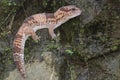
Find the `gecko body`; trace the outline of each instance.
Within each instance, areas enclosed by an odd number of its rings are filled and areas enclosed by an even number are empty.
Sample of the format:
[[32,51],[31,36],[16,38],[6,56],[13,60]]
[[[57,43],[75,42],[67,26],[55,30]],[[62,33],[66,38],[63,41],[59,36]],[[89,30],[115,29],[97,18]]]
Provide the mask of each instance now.
[[53,38],[57,37],[56,36],[54,32],[54,28],[55,29],[60,26],[60,25],[64,23],[70,19],[80,15],[82,11],[80,9],[73,5],[68,5],[70,6],[64,6],[60,8],[54,13],[42,13],[33,15],[27,18],[23,21],[23,23],[18,31],[15,36],[13,43],[13,56],[16,66],[18,70],[24,79],[26,76],[24,62],[24,52],[25,42],[29,36],[33,36],[31,37],[36,41],[40,40],[39,39],[39,38],[36,34],[35,32],[40,29],[47,28],[48,28],[50,36]]

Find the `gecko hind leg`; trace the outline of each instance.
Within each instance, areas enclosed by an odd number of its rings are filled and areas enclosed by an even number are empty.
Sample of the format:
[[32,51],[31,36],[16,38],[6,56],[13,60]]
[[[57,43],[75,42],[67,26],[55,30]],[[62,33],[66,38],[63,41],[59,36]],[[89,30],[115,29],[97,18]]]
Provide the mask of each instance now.
[[29,29],[29,32],[27,33],[31,34],[32,38],[35,42],[38,42],[40,39],[41,38],[37,35],[36,34],[34,31],[35,30]]
[[40,40],[40,37],[36,35],[35,31],[31,28],[28,28],[27,26],[26,31],[26,35],[31,35],[33,40],[37,42]]
[[33,31],[32,38],[35,42],[38,42],[40,40],[40,36],[36,35],[35,31],[34,33]]

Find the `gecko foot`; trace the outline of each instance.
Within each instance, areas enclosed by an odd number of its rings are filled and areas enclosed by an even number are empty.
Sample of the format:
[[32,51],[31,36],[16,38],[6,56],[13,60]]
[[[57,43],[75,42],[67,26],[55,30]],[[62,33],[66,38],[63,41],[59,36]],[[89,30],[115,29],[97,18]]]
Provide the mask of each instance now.
[[54,34],[52,35],[52,39],[56,39],[57,36]]
[[37,35],[33,37],[34,41],[36,42],[40,41],[40,36],[37,36]]

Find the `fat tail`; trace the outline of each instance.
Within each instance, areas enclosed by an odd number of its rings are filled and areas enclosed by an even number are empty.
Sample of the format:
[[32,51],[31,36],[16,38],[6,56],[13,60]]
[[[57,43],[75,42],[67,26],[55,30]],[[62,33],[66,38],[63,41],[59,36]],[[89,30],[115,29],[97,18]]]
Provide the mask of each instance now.
[[13,55],[14,61],[18,70],[23,78],[26,78],[26,75],[24,63],[24,49],[26,38],[27,37],[23,34],[17,34],[14,40],[13,45]]

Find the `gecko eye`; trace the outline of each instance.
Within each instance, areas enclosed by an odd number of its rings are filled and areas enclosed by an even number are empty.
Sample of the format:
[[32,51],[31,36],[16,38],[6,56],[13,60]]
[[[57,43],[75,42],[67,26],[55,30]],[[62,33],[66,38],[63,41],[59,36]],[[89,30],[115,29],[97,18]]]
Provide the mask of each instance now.
[[70,9],[73,11],[75,11],[75,8]]

